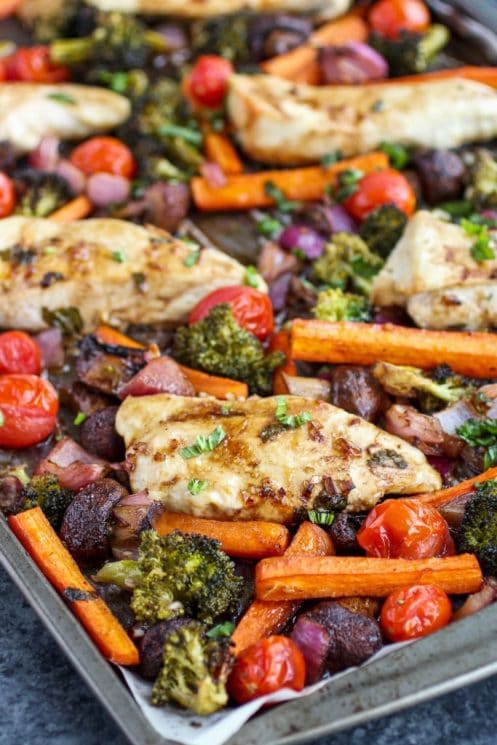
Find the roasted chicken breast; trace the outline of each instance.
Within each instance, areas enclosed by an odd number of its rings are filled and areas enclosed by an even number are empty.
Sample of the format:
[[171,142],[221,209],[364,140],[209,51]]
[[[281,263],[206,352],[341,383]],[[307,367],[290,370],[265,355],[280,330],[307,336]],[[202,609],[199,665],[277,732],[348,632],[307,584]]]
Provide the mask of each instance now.
[[0,83],[0,141],[9,141],[20,154],[28,152],[36,148],[44,137],[52,135],[64,140],[83,139],[93,134],[107,131],[115,128],[124,122],[130,114],[130,103],[125,97],[103,88],[74,84],[63,84],[51,85],[11,82],[13,83]]
[[[135,492],[146,488],[154,500],[161,501],[171,510],[206,517],[230,519],[266,519],[284,523],[292,521],[300,510],[311,509],[317,497],[327,490],[336,490],[346,498],[349,512],[369,509],[386,494],[411,494],[440,488],[440,477],[420,451],[398,438],[361,419],[325,402],[290,396],[286,398],[288,415],[297,415],[307,411],[311,419],[300,427],[292,428],[281,425],[275,417],[277,398],[254,398],[228,405],[211,398],[197,399],[163,394],[137,398],[128,397],[117,412],[116,427],[125,440],[131,485]],[[225,438],[212,449],[205,448],[198,456],[184,450],[197,444],[199,436],[207,439],[218,427]],[[201,492],[193,494],[188,485],[195,479],[206,483]]]
[[315,86],[299,85],[276,77],[261,75],[234,75],[231,79],[228,101],[229,116],[244,150],[253,158],[267,163],[290,164],[317,162],[328,153],[338,151],[350,156],[374,150],[384,141],[411,146],[441,147],[448,148],[497,136],[497,91],[483,84],[463,79],[441,80],[413,84],[397,83],[345,86]]
[[223,286],[243,283],[245,268],[235,260],[215,249],[207,248],[201,251],[199,260],[191,266],[185,261],[191,254],[191,246],[154,227],[142,227],[124,221],[109,219],[92,219],[65,225],[46,219],[12,217],[0,221],[0,327],[35,330],[45,329],[44,310],[75,307],[79,310],[86,331],[91,331],[101,320],[116,324],[182,322],[197,302],[213,290]]

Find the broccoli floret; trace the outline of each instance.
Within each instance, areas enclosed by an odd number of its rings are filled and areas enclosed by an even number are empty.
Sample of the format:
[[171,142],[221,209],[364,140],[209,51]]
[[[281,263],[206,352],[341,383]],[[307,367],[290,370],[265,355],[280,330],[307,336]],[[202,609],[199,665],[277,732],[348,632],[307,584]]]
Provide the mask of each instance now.
[[65,512],[74,497],[74,492],[61,486],[57,478],[51,474],[43,474],[45,475],[35,476],[23,487],[24,509],[30,509],[37,506],[40,507],[53,527],[57,530],[60,526]]
[[319,293],[316,305],[313,310],[314,315],[318,320],[335,321],[367,321],[371,320],[371,307],[369,301],[363,296],[350,293],[345,293],[339,288],[330,288]]
[[385,362],[377,362],[373,369],[373,374],[387,392],[393,395],[409,398],[413,398],[421,394],[426,394],[445,404],[452,404],[464,397],[469,397],[476,391],[473,381],[454,374],[446,375],[444,380],[435,380],[420,369],[413,367],[396,365]]
[[195,22],[191,28],[191,45],[196,55],[205,54],[216,54],[222,56],[238,65],[248,63],[250,59],[248,43],[248,16],[240,14],[233,16],[224,16]]
[[471,182],[466,191],[465,197],[473,202],[479,207],[497,207],[497,161],[487,149],[479,149],[477,152],[474,166],[472,170]]
[[57,174],[39,171],[32,169],[27,169],[18,173],[14,179],[14,184],[17,200],[15,212],[20,215],[42,218],[48,216],[57,209],[68,202],[74,196],[66,180]]
[[234,609],[242,587],[242,580],[236,576],[234,563],[220,548],[219,542],[196,534],[187,534],[177,531],[161,538],[156,531],[142,531],[138,561],[124,560],[107,564],[94,576],[97,582],[112,583],[133,591],[131,606],[138,620],[153,623],[187,614],[207,623],[213,623],[222,615]]
[[373,253],[363,239],[356,235],[344,232],[333,234],[332,241],[328,243],[323,254],[312,264],[312,277],[319,283],[344,290],[351,289],[359,292],[365,295],[369,295],[372,284],[372,278],[379,272],[383,265],[383,260],[378,255]]
[[267,395],[272,391],[272,372],[284,362],[284,355],[280,352],[266,354],[261,342],[252,334],[238,325],[228,304],[221,304],[211,309],[207,317],[187,327],[181,327],[177,330],[173,345],[173,356],[179,361],[186,365],[209,373],[242,381],[247,383],[251,392],[256,394]]
[[461,552],[466,552],[475,554],[485,573],[497,577],[497,479],[492,479],[476,485],[476,491],[467,504],[459,533],[458,548]]
[[78,36],[82,34],[90,33],[94,26],[95,10],[77,0],[65,0],[61,7],[57,7],[57,13],[50,12],[50,2],[46,11],[43,7],[43,3],[33,18],[29,20],[29,30],[34,39],[40,43],[46,44],[65,36]]
[[365,241],[371,251],[386,259],[389,255],[402,235],[407,224],[408,220],[404,212],[392,204],[387,204],[379,207],[371,212],[365,219],[361,225],[359,233],[361,238]]
[[438,54],[446,45],[451,37],[448,31],[443,25],[434,24],[424,34],[402,31],[396,39],[391,39],[375,34],[370,37],[370,44],[388,61],[390,74],[395,77],[425,72]]
[[227,704],[228,698],[226,683],[233,664],[233,656],[229,649],[229,639],[212,639],[207,636],[205,626],[193,619],[190,623],[172,631],[164,642],[163,666],[153,686],[151,701],[153,705],[160,706],[173,702],[200,715],[208,715],[218,710]]

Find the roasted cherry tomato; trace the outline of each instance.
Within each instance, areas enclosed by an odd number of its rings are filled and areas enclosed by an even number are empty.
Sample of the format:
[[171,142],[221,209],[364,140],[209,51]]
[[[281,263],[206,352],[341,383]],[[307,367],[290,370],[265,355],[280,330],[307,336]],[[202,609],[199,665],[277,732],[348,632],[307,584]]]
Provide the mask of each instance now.
[[223,57],[212,55],[199,56],[186,82],[186,89],[191,99],[198,105],[213,108],[217,108],[221,106],[226,95],[228,79],[233,74],[234,70],[233,65]]
[[7,175],[0,171],[0,219],[11,215],[15,207],[16,201],[16,197],[14,185],[11,179]]
[[4,20],[14,14],[14,13],[21,4],[22,0],[0,0],[0,20]]
[[445,591],[434,585],[415,585],[392,592],[387,598],[383,606],[380,620],[383,631],[391,641],[398,642],[425,636],[442,628],[450,622],[452,615],[452,609],[450,601]]
[[225,303],[229,304],[239,325],[252,333],[260,339],[265,339],[273,331],[274,325],[273,311],[270,299],[267,295],[247,286],[230,286],[215,290],[198,303],[190,313],[189,322],[194,323],[206,317],[214,306]]
[[0,447],[13,448],[25,448],[43,441],[53,432],[56,424],[56,415],[58,411],[58,399],[56,391],[49,382],[34,375],[13,374],[0,376]]
[[447,523],[437,510],[429,505],[422,504],[413,499],[389,499],[373,508],[357,534],[357,541],[370,557],[389,558],[418,559],[447,556],[454,554],[454,546]]
[[58,411],[59,405],[57,393],[52,384],[48,381],[35,375],[25,374],[10,374],[0,376],[0,404],[9,404],[22,407],[34,407],[43,411],[49,414],[56,415]]
[[301,651],[291,639],[281,636],[271,636],[260,641],[243,651],[238,657],[228,682],[228,689],[231,696],[237,703],[242,704],[257,698],[284,688],[290,688],[297,691],[303,690],[305,680],[305,662]]
[[36,46],[34,47],[24,47],[20,48],[12,55],[5,60],[7,72],[7,79],[15,81],[45,83],[49,84],[63,82],[70,79],[70,69],[64,65],[52,62],[50,58],[50,51],[48,46]]
[[21,331],[11,331],[0,334],[0,374],[10,373],[39,374],[42,366],[41,350],[34,340],[27,334]]
[[108,136],[98,136],[85,141],[74,149],[70,157],[71,163],[87,175],[99,172],[109,173],[131,179],[136,171],[136,163],[131,152],[127,146],[116,138]]
[[389,38],[397,38],[401,31],[414,32],[422,32],[427,30],[431,22],[429,10],[421,0],[381,0],[374,4],[369,14],[369,21],[372,31]]
[[416,203],[414,190],[404,175],[393,169],[385,169],[381,171],[374,171],[367,174],[360,179],[357,190],[344,201],[344,207],[356,220],[362,220],[372,211],[378,207],[387,204],[393,204],[409,216],[414,212]]

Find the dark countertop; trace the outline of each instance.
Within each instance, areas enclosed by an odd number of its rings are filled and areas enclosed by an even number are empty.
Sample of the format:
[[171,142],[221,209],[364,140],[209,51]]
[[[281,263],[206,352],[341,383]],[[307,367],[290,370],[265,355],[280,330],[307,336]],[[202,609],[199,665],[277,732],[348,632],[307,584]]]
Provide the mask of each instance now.
[[[13,584],[0,568],[0,624],[1,634],[0,677],[0,745],[48,745],[126,745],[125,739],[64,657]],[[421,745],[495,745],[497,728],[496,677],[398,714],[321,741],[319,745]]]

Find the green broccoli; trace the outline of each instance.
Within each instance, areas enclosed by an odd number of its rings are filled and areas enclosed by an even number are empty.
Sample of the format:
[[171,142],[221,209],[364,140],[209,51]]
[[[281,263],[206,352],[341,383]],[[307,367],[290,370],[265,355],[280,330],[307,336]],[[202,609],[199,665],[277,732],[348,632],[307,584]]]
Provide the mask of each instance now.
[[497,161],[493,156],[491,152],[482,148],[477,151],[476,157],[471,176],[471,182],[466,190],[465,197],[475,203],[479,207],[497,207]]
[[74,492],[61,486],[57,478],[51,474],[45,474],[34,477],[24,485],[23,490],[24,503],[22,508],[26,510],[37,506],[40,507],[53,527],[57,530],[60,526],[65,512],[74,497]]
[[229,638],[213,639],[208,637],[204,625],[193,620],[191,622],[173,630],[164,641],[163,666],[153,685],[151,701],[153,705],[160,706],[173,702],[200,715],[208,715],[227,705],[228,699],[226,684],[234,659],[229,649]]
[[485,573],[497,577],[497,480],[493,479],[475,485],[477,491],[470,499],[465,510],[458,537],[458,551],[475,554]]
[[361,293],[369,296],[372,284],[372,278],[379,272],[383,265],[383,261],[380,256],[372,252],[362,238],[350,233],[340,232],[333,235],[331,242],[327,244],[324,252],[312,265],[312,277],[319,283],[344,290],[350,289]]
[[350,293],[345,293],[339,288],[330,288],[319,293],[316,305],[313,310],[314,315],[318,320],[335,321],[371,321],[371,307],[369,301],[363,296]]
[[402,31],[396,39],[391,39],[375,34],[371,35],[369,42],[388,62],[390,74],[394,77],[421,73],[425,72],[438,54],[446,45],[450,39],[450,35],[446,27],[435,23],[424,34]]
[[272,372],[285,361],[284,355],[280,352],[266,354],[261,342],[252,334],[239,326],[229,305],[221,304],[212,308],[207,317],[187,327],[180,327],[176,332],[173,345],[173,356],[180,362],[186,365],[209,373],[242,381],[247,383],[252,393],[267,395],[272,391]]
[[365,218],[360,227],[359,234],[368,246],[370,250],[385,259],[387,258],[401,237],[407,224],[408,220],[404,212],[392,204],[387,204],[379,207],[374,210]]
[[33,38],[39,43],[46,44],[51,42],[64,36],[75,36],[80,28],[92,27],[95,14],[94,9],[89,7],[77,0],[65,0],[62,6],[58,8],[56,13],[50,10],[50,3],[48,3],[48,10],[41,8],[33,18],[29,20],[29,30]]
[[178,530],[161,538],[156,531],[142,531],[138,561],[124,560],[106,564],[94,577],[97,582],[112,583],[133,592],[131,606],[138,620],[151,623],[185,615],[193,616],[206,623],[214,623],[219,617],[235,608],[242,586],[242,580],[236,576],[234,563],[220,548],[219,542],[196,534],[184,534]]
[[17,200],[15,214],[42,218],[48,216],[57,209],[68,202],[74,196],[66,180],[57,174],[30,169],[26,169],[17,173],[14,178],[14,184]]
[[452,404],[464,397],[470,397],[474,392],[476,387],[473,381],[454,374],[451,370],[443,379],[435,380],[424,371],[415,367],[395,365],[390,363],[379,361],[373,366],[373,375],[387,392],[393,395],[408,398],[414,398],[422,394],[435,398],[437,403],[429,402],[429,409],[440,408],[440,404]]
[[238,65],[250,62],[249,45],[248,47],[249,17],[242,14],[222,16],[201,21],[197,21],[192,24],[190,33],[191,39],[191,47],[197,55],[214,54],[222,56]]

